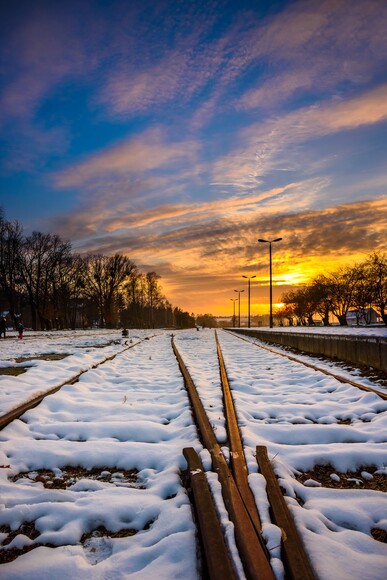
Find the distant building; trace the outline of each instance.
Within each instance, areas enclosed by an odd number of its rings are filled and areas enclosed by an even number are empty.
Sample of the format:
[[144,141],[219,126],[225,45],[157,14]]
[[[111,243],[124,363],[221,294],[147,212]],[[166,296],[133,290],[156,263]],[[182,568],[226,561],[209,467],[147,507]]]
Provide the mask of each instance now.
[[348,326],[363,326],[369,324],[376,324],[382,322],[381,318],[375,310],[371,307],[365,309],[351,310],[347,312],[346,318]]

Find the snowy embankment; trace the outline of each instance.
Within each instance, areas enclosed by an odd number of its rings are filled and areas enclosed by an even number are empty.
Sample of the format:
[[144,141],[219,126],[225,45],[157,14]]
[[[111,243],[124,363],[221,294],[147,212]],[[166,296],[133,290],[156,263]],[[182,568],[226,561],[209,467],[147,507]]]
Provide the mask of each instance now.
[[[125,348],[125,341],[121,340],[119,331],[66,331],[64,332],[46,332],[26,333],[25,338],[19,341],[16,333],[8,333],[6,340],[0,338],[0,414],[2,415],[18,406],[21,402],[26,402],[73,378],[77,374],[85,371]],[[1,375],[1,370],[11,369],[28,371],[18,376],[17,381],[11,376]],[[144,331],[136,331],[131,338],[135,343],[151,333]],[[65,357],[61,360],[49,360],[60,356]]]
[[[387,337],[387,326],[342,326],[333,325],[329,326],[284,326],[282,327],[276,326],[272,328],[266,327],[252,327],[252,330],[258,330],[274,332],[307,333],[320,334],[327,334],[348,336],[381,337]],[[241,328],[246,329],[246,326]]]
[[[180,479],[180,469],[186,468],[182,448],[193,446],[199,452],[205,468],[210,469],[210,458],[198,440],[182,378],[170,344],[169,332],[160,333],[81,376],[78,383],[63,388],[0,432],[1,449],[0,456],[0,539],[13,538],[2,550],[21,549],[19,557],[0,566],[0,576],[10,580],[134,578],[140,580],[181,578],[197,580],[195,529],[187,496]],[[254,454],[256,445],[266,445],[319,580],[335,578],[357,580],[383,580],[387,563],[387,545],[372,538],[372,530],[387,530],[387,496],[371,484],[387,474],[387,403],[374,394],[364,392],[257,347],[230,334],[218,332],[242,430],[251,485],[256,499],[277,580],[284,579],[280,554],[280,530],[270,522],[264,477],[259,473]],[[227,444],[213,331],[183,331],[176,333],[175,342],[191,372],[220,444]],[[23,378],[33,391],[44,387],[46,362],[36,361],[37,366],[18,377],[0,377],[0,387],[5,380],[9,391]],[[215,473],[208,474],[231,550],[234,554],[233,528],[225,512]],[[54,352],[51,337],[40,339],[40,352],[32,340],[22,346],[34,354]],[[74,338],[62,337],[55,348],[75,354]],[[312,470],[321,465],[336,488],[327,487]],[[63,372],[74,372],[72,356],[55,363]],[[123,349],[124,343],[95,350],[102,360],[113,349]],[[96,334],[90,336],[90,347],[103,339]],[[244,578],[239,561],[235,560],[240,579]],[[40,546],[22,554],[28,545]],[[356,480],[347,472],[361,473]],[[23,390],[19,388],[18,397],[23,398]],[[30,375],[38,367],[41,372]]]
[[[385,493],[370,489],[360,489],[366,479],[381,475],[387,478],[387,403],[374,394],[366,393],[327,376],[246,343],[228,333],[220,332],[219,336],[242,431],[249,471],[249,481],[255,493],[274,567],[277,571],[278,537],[269,518],[263,478],[258,472],[255,451],[256,445],[265,445],[288,498],[289,505],[319,579],[347,578],[383,580],[387,565],[387,545],[372,539],[371,530],[378,528],[387,530],[387,498]],[[216,394],[215,384],[219,381],[214,362],[210,373],[207,353],[212,349],[213,339],[210,332],[203,332],[199,341],[196,336],[178,336],[177,343],[203,399],[222,442],[226,441],[222,423],[216,426],[216,420],[222,401]],[[302,483],[293,476],[313,470],[319,464],[328,467],[330,478],[345,481],[351,477],[345,473],[362,471],[364,475],[353,489],[329,489],[312,478]]]
[[[0,526],[16,530],[25,522],[32,523],[38,533],[35,541],[21,531],[7,548],[21,548],[34,543],[50,545],[37,548],[0,567],[0,575],[6,579],[78,578],[121,578],[131,576],[138,578],[197,578],[195,532],[189,501],[180,481],[179,472],[185,463],[181,448],[194,445],[200,448],[188,404],[188,400],[175,358],[170,347],[170,337],[164,334],[141,344],[81,376],[78,383],[65,387],[2,431],[0,464],[2,508],[0,515]],[[66,479],[66,466],[78,466],[85,469],[100,468],[98,477],[87,475],[67,481],[69,486],[64,489],[46,488]],[[114,538],[113,533],[127,529],[135,532],[131,537]],[[127,470],[138,470],[135,483],[130,483],[125,476]],[[51,470],[55,478],[40,470]],[[26,475],[13,481],[20,472]],[[109,534],[101,534],[98,530],[108,530]],[[84,534],[93,533],[86,541]]]

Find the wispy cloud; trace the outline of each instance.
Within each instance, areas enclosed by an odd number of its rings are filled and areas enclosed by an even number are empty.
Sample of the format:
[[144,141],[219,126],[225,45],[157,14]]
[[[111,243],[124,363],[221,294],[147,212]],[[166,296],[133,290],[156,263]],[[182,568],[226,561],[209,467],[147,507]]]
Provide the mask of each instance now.
[[343,99],[335,98],[329,102],[319,105],[313,105],[268,121],[264,123],[252,125],[243,132],[244,137],[252,140],[269,135],[274,143],[279,141],[282,145],[299,141],[305,141],[313,137],[323,136],[345,130],[350,130],[363,125],[368,125],[387,120],[387,83],[377,88],[352,99]]
[[365,4],[356,0],[323,0],[315,3],[309,0],[292,3],[283,11],[259,25],[255,32],[255,40],[250,39],[251,53],[255,58],[267,60],[270,66],[259,78],[257,83],[246,91],[234,104],[238,107],[249,109],[260,107],[266,109],[285,102],[292,96],[302,93],[318,99],[335,89],[340,95],[343,81],[353,88],[366,86],[384,69],[387,49],[385,30],[387,26],[387,4],[382,0],[375,0]]
[[101,177],[127,175],[142,175],[147,172],[163,168],[171,163],[178,164],[182,160],[194,160],[198,147],[198,143],[191,141],[168,143],[159,127],[149,130],[142,134],[90,156],[86,160],[56,174],[54,180],[57,187],[78,187],[97,180]]
[[[42,102],[53,89],[66,79],[77,79],[87,71],[93,70],[96,64],[94,56],[89,53],[82,29],[82,9],[78,19],[73,18],[71,13],[63,6],[45,3],[44,9],[39,10],[39,5],[35,11],[32,5],[26,8],[28,17],[15,19],[13,26],[6,28],[0,45],[8,54],[8,58],[4,60],[4,68],[8,74],[8,81],[0,95],[0,109],[2,113],[0,120],[5,120],[9,117],[26,119],[33,118]],[[5,20],[9,19],[4,15]]]
[[[246,190],[257,187],[262,181],[263,177],[273,171],[284,170],[299,170],[305,167],[305,159],[311,155],[305,145],[311,140],[342,132],[387,121],[387,83],[359,96],[348,99],[333,98],[330,102],[302,108],[287,114],[270,117],[262,122],[252,124],[242,130],[236,138],[236,149],[213,164],[213,183],[219,184],[239,190]],[[317,161],[311,158],[309,163],[315,165]],[[320,171],[323,160],[319,159]]]

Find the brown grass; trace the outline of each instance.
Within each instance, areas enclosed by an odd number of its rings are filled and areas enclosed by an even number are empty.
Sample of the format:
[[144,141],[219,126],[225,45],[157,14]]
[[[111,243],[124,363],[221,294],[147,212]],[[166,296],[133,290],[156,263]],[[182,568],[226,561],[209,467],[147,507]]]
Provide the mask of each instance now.
[[[387,476],[382,474],[375,474],[376,468],[374,467],[361,467],[357,472],[351,472],[341,473],[337,471],[330,465],[325,466],[316,465],[313,470],[296,475],[296,479],[302,483],[309,479],[312,479],[320,483],[324,487],[339,489],[368,489],[387,492]],[[366,479],[361,476],[362,471],[365,471],[373,475],[372,479]],[[334,473],[340,477],[340,481],[335,481],[329,476]],[[356,480],[360,482],[353,481],[351,480]]]
[[[117,481],[127,484],[130,484],[138,489],[144,489],[144,487],[137,485],[138,470],[125,470],[113,468],[93,468],[89,470],[78,466],[66,466],[61,469],[62,473],[60,476],[56,476],[52,471],[43,469],[34,471],[35,476],[30,473],[20,473],[11,480],[14,482],[26,477],[34,481],[43,483],[45,488],[54,489],[66,489],[82,479],[90,479],[110,483],[117,486]],[[112,480],[112,473],[119,473],[123,478],[116,481]],[[102,474],[104,472],[110,472]]]

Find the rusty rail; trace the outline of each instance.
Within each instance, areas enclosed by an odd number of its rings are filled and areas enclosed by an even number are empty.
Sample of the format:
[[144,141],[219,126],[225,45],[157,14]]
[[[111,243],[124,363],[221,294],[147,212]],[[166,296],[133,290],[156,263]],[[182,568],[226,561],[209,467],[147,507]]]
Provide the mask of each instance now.
[[[230,455],[233,475],[247,510],[261,540],[262,547],[267,550],[261,535],[261,523],[255,500],[248,483],[248,471],[239,428],[234,404],[224,361],[217,333],[215,332],[216,342],[224,404],[227,430],[230,448]],[[267,552],[267,559],[269,557]]]
[[210,578],[220,578],[223,580],[236,580],[229,552],[227,548],[208,484],[200,458],[193,448],[184,448],[183,453],[187,461],[189,474],[190,484],[195,501],[196,513],[201,541],[205,555],[207,567],[207,572]]
[[[186,386],[198,427],[204,444],[210,452],[214,471],[216,471],[221,485],[223,499],[230,518],[234,525],[236,543],[243,565],[247,580],[274,580],[274,575],[268,560],[266,551],[263,547],[261,538],[254,525],[226,461],[220,446],[217,441],[193,381],[172,337],[172,347],[179,364]],[[214,576],[214,580],[220,577]]]

